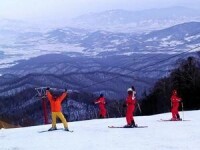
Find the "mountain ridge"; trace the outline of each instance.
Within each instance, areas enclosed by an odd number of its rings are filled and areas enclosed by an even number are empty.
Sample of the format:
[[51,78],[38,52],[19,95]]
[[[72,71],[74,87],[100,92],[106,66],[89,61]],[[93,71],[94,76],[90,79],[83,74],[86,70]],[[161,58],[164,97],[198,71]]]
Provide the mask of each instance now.
[[[151,9],[136,11],[132,11],[119,9],[115,10],[107,10],[102,12],[94,13],[89,13],[85,15],[82,15],[76,18],[74,18],[72,22],[74,23],[74,22],[78,24],[77,27],[80,26],[87,28],[94,28],[102,29],[110,31],[124,31],[119,29],[121,28],[125,30],[128,29],[128,31],[137,32],[137,30],[141,32],[147,31],[151,31],[152,29],[156,30],[156,28],[162,29],[173,25],[185,22],[194,21],[198,21],[200,18],[199,19],[200,14],[199,10],[195,9],[178,6],[175,7],[172,7],[156,9]],[[148,26],[146,25],[144,24],[148,24]],[[123,27],[126,26],[125,28]]]

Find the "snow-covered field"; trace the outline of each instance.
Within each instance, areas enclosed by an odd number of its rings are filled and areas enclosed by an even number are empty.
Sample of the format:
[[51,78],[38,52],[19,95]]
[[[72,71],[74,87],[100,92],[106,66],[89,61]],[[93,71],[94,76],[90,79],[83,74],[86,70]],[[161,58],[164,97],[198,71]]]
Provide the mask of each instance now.
[[[147,125],[149,128],[134,128],[136,129],[128,128],[117,128],[111,129],[106,126],[112,125],[121,126],[125,125],[125,118],[107,119],[98,119],[86,121],[73,122],[69,122],[69,128],[75,131],[72,133],[60,130],[55,131],[51,132],[47,132],[39,133],[39,131],[46,130],[52,125],[44,125],[31,127],[12,129],[0,129],[0,150],[68,150],[134,150],[200,150],[200,110],[198,111],[192,111],[184,112],[184,118],[191,121],[169,122],[162,122],[157,120],[171,118],[171,114],[169,113],[151,116],[135,117],[135,120],[138,125]],[[62,124],[58,124],[58,127],[62,127]],[[181,116],[183,115],[181,112]]]

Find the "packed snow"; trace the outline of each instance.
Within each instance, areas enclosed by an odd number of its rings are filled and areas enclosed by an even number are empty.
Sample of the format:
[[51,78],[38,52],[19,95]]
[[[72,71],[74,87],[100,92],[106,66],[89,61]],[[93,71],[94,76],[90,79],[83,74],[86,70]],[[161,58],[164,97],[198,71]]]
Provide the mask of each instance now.
[[[46,125],[37,126],[20,128],[12,129],[0,129],[0,150],[39,150],[43,149],[50,150],[61,150],[65,149],[72,150],[86,150],[90,149],[101,150],[130,150],[132,149],[141,150],[199,150],[200,148],[200,128],[199,130],[200,122],[199,118],[200,114],[200,110],[198,111],[191,111],[180,113],[183,118],[190,121],[160,121],[160,119],[168,119],[172,117],[170,113],[161,114],[152,116],[139,116],[135,117],[135,120],[138,125],[145,125],[149,128],[108,128],[109,125],[121,126],[125,125],[125,118],[99,119],[89,120],[87,121],[69,122],[69,128],[75,131],[72,133],[61,130],[39,133],[41,131],[46,130],[52,126],[50,124]],[[58,123],[57,126],[59,128],[63,128],[62,124]]]

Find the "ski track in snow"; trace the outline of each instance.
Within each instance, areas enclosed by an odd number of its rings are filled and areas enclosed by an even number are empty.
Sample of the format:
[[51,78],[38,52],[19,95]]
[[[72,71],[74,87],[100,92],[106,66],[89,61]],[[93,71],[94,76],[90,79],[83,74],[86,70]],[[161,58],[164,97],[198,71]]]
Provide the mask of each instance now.
[[[10,129],[0,129],[0,150],[39,150],[43,149],[50,150],[62,150],[66,149],[71,150],[86,150],[90,149],[101,150],[130,150],[132,149],[139,150],[200,150],[199,142],[200,144],[200,128],[199,130],[200,123],[199,118],[200,114],[200,110],[198,111],[190,111],[184,112],[184,119],[188,119],[192,121],[187,121],[171,122],[173,121],[164,122],[158,121],[161,119],[167,119],[171,118],[171,113],[168,113],[150,116],[139,116],[135,117],[135,120],[138,125],[147,125],[149,128],[142,128],[138,129],[126,128],[127,129],[121,128],[111,129],[107,127],[111,125],[118,126],[123,126],[126,122],[125,118],[97,119],[85,121],[69,122],[69,128],[75,131],[72,133],[60,130],[50,132],[38,133],[41,131],[49,129],[52,125],[45,125],[22,128]],[[62,124],[57,124],[57,128],[63,128]],[[183,115],[181,111],[180,113],[181,117]]]

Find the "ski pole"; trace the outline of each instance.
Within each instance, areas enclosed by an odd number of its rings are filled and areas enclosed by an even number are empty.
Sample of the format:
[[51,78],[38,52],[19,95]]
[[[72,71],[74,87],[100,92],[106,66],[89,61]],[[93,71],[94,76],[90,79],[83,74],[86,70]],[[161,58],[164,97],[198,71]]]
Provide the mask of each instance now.
[[138,108],[140,112],[141,115],[142,113],[139,103],[137,103]]
[[183,102],[181,102],[182,110],[182,115],[184,121],[184,107]]

